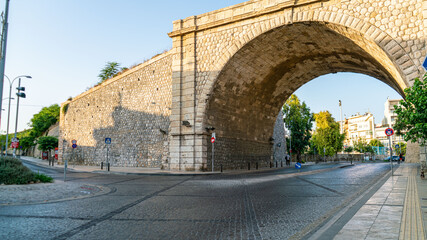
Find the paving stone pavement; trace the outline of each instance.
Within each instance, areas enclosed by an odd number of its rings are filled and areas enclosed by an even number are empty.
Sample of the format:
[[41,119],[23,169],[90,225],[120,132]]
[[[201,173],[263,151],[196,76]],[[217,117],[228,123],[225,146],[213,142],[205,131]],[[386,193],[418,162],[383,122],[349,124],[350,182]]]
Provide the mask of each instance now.
[[110,192],[110,188],[103,186],[99,186],[88,184],[65,182],[56,180],[56,183],[20,185],[0,185],[0,206],[5,205],[33,204],[44,203],[50,203],[58,201],[72,200],[102,195]]
[[419,164],[409,164],[405,163],[400,166],[381,188],[368,200],[334,238],[335,240],[356,239],[425,239],[425,225],[427,217],[427,203],[423,199],[427,200],[426,196],[427,188],[426,180],[421,180],[419,176]]

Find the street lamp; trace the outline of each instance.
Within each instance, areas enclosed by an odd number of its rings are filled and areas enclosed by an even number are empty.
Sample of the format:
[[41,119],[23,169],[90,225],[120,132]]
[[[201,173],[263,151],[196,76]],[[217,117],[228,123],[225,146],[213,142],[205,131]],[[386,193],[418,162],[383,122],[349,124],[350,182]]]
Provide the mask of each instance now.
[[[31,79],[33,77],[26,75],[22,75],[15,78],[11,81],[10,80],[6,75],[4,75],[7,79],[9,81],[10,87],[9,96],[8,113],[7,125],[6,136],[6,141],[5,156],[7,156],[8,141],[9,127],[10,113],[11,99],[13,99],[11,96],[12,88],[13,84],[16,79],[19,79],[19,86],[20,84],[20,79],[23,78],[27,78]],[[19,95],[18,97],[18,104],[19,102]],[[16,132],[15,134],[15,139],[16,137]]]

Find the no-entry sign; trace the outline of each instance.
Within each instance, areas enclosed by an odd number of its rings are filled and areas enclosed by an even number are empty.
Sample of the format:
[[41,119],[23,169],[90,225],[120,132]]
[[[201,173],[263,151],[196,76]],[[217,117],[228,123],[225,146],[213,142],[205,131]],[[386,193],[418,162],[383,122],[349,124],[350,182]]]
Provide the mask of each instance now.
[[392,136],[394,134],[394,130],[392,128],[388,128],[385,130],[385,134],[388,136]]
[[215,137],[212,137],[211,139],[211,143],[215,143],[215,139],[216,141]]

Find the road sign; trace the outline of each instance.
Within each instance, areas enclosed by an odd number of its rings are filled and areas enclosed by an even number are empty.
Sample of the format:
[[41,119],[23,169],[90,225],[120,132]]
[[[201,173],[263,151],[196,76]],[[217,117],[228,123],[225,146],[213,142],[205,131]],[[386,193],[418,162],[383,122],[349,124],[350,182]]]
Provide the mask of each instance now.
[[73,149],[77,148],[77,144],[73,144],[72,147]]
[[19,138],[14,138],[16,137],[12,138],[11,142],[13,143],[14,142],[19,142]]
[[388,136],[392,136],[394,134],[394,130],[392,128],[388,128],[385,130],[385,134]]
[[296,170],[297,169],[301,169],[302,166],[301,163],[297,162],[295,165]]
[[395,148],[399,148],[400,147],[398,143],[397,145],[396,143]]
[[72,144],[76,144],[77,142],[77,140],[72,140]]
[[427,70],[427,57],[426,57],[423,63],[423,67]]
[[211,139],[211,143],[215,143],[215,139],[216,141],[215,137],[212,137]]
[[19,141],[17,142],[12,142],[11,145],[12,148],[19,148]]
[[111,138],[105,138],[105,144],[111,144]]

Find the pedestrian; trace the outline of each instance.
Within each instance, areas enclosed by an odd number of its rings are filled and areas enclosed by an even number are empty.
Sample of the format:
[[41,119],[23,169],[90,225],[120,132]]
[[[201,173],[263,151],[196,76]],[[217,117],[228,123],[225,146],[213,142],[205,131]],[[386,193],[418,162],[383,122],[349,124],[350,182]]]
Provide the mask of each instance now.
[[285,157],[287,167],[288,166],[290,166],[290,157],[288,153]]

